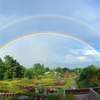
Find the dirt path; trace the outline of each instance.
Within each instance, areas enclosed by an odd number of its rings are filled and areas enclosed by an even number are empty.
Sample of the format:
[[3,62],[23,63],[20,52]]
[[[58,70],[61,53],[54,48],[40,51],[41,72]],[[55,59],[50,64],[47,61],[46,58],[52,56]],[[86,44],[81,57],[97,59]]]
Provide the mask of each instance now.
[[74,79],[71,83],[70,88],[72,89],[76,89],[75,82],[75,81]]

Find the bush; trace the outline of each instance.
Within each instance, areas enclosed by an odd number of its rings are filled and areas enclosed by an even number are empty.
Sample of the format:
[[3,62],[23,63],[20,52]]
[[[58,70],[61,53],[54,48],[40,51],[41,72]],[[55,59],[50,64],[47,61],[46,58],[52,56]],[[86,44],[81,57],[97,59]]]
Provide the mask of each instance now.
[[50,94],[47,98],[47,100],[59,100],[59,95],[55,94],[51,95]]
[[65,100],[74,100],[74,98],[73,94],[67,94],[67,99]]

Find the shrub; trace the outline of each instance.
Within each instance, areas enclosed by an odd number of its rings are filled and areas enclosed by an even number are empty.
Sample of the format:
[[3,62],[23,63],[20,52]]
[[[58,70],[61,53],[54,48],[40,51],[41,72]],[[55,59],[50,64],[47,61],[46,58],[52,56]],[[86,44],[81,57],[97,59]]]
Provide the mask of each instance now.
[[47,98],[47,100],[59,100],[59,95],[53,94],[54,95],[49,95]]
[[73,94],[67,94],[67,99],[65,100],[74,100],[74,98]]

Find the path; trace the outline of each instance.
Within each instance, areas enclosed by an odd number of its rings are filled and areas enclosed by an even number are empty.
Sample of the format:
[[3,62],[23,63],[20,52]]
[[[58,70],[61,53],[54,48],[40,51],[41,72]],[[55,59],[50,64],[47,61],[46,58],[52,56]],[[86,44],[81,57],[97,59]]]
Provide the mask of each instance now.
[[75,81],[74,79],[71,83],[70,88],[72,89],[76,89],[75,82]]

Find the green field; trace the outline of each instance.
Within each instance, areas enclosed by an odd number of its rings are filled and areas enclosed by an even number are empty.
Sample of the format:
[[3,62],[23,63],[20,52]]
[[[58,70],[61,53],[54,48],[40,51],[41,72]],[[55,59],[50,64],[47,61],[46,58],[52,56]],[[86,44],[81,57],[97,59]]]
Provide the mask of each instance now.
[[[24,89],[20,89],[19,90],[18,85],[29,86],[33,86],[34,88],[38,88],[40,92],[41,91],[45,89],[43,88],[51,88],[52,90],[59,89],[59,92],[55,93],[57,94],[50,94],[48,95],[47,93],[46,97],[49,98],[46,100],[51,100],[50,98],[51,96],[52,95],[52,100],[59,100],[57,99],[58,97],[59,99],[60,100],[66,100],[63,96],[63,90],[65,89],[69,89],[70,87],[70,85],[73,79],[71,77],[68,79],[64,77],[63,77],[58,80],[59,79],[55,79],[49,76],[49,78],[45,78],[45,77],[44,75],[44,79],[42,75],[42,78],[40,79],[31,79],[25,78],[19,79],[15,80],[17,79],[8,80],[4,80],[0,81],[0,90],[3,91],[18,93],[19,94],[30,95],[30,99],[24,99],[26,100],[30,100],[36,96],[40,95],[38,96],[44,95],[41,93],[36,93],[32,91],[25,91]],[[61,82],[62,80],[65,84],[61,86],[53,86],[52,84],[56,82]],[[11,100],[9,99],[13,100],[12,99],[11,97],[5,97],[4,96],[5,100]],[[36,85],[35,83],[40,83]],[[21,99],[16,98],[16,100],[18,99],[19,100]],[[13,98],[15,98],[14,96]],[[54,98],[56,99],[53,99]]]

